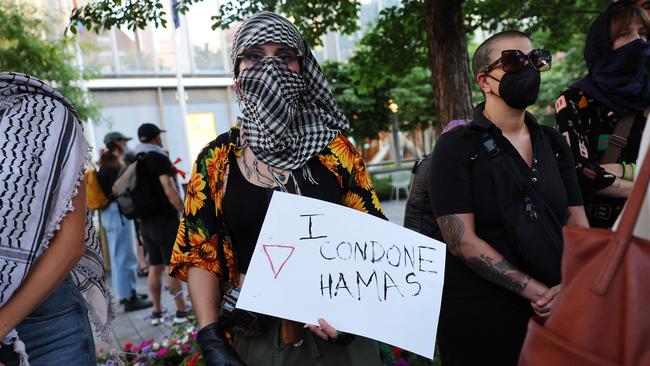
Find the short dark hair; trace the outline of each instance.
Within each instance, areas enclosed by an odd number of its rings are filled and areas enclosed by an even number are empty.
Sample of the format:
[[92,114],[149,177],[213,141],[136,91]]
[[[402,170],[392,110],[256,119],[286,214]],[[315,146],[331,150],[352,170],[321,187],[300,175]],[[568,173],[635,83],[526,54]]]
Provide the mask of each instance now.
[[610,17],[609,29],[610,41],[611,45],[617,37],[617,34],[628,26],[635,22],[639,23],[645,27],[647,31],[650,31],[650,20],[646,12],[639,6],[632,3],[620,3],[620,5],[613,7]]
[[529,36],[522,32],[517,30],[507,30],[495,34],[491,36],[478,46],[472,58],[472,66],[475,77],[486,67],[492,63],[491,54],[494,49],[494,43],[502,39],[515,38],[523,38],[530,39]]

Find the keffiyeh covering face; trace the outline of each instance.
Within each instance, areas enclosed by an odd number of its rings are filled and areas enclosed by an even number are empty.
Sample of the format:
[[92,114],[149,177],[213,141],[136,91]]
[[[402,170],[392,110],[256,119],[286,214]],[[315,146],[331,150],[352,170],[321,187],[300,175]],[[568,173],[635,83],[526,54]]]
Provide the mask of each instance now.
[[[4,305],[21,284],[31,267],[47,248],[65,216],[73,210],[72,202],[84,177],[86,163],[90,159],[88,143],[84,137],[82,124],[76,111],[67,99],[40,80],[22,74],[10,73],[0,73],[0,181],[2,185],[0,192],[0,269],[0,306]],[[90,318],[99,334],[105,336],[112,316],[109,291],[105,285],[102,256],[90,215],[87,215],[85,236],[86,252],[73,269],[72,276],[88,305]],[[8,344],[17,334],[12,330],[3,341]]]
[[265,58],[254,67],[246,69],[238,73],[238,87],[242,95],[241,102],[243,116],[239,117],[238,123],[243,131],[245,142],[252,150],[257,159],[270,166],[290,170],[305,167],[308,160],[320,153],[334,138],[349,127],[348,121],[336,105],[327,83],[316,60],[299,32],[291,22],[275,13],[265,12],[250,17],[237,31],[231,56],[234,65],[237,65],[238,57],[245,50],[252,46],[274,43],[285,45],[294,49],[303,55],[299,74],[294,72],[282,63],[271,58]]

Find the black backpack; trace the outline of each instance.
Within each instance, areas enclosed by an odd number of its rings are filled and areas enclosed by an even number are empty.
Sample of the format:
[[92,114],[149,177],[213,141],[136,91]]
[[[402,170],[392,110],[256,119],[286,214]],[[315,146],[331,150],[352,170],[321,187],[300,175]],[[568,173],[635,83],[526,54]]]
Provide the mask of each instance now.
[[435,218],[432,208],[428,189],[430,172],[430,168],[432,164],[431,153],[416,161],[412,171],[413,175],[412,185],[406,205],[404,220],[404,227],[415,231],[439,241],[443,241],[442,235]]

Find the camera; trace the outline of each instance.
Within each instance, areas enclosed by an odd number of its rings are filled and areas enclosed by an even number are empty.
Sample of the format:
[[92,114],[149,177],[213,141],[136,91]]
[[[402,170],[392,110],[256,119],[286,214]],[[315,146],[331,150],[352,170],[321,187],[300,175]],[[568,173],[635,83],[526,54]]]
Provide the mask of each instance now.
[[232,332],[237,335],[244,336],[252,336],[261,335],[265,329],[264,315],[236,308],[236,304],[240,293],[240,287],[234,286],[223,295],[218,322],[221,327]]

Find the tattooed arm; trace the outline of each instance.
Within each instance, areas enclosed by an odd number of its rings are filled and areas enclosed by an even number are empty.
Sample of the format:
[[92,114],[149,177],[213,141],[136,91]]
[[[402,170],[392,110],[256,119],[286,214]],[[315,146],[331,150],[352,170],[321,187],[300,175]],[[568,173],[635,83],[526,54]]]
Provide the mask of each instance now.
[[437,221],[446,242],[451,253],[465,262],[472,270],[485,279],[512,291],[533,302],[541,298],[548,290],[546,286],[519,270],[510,263],[491,246],[476,235],[474,227],[474,214],[453,214],[438,217]]

